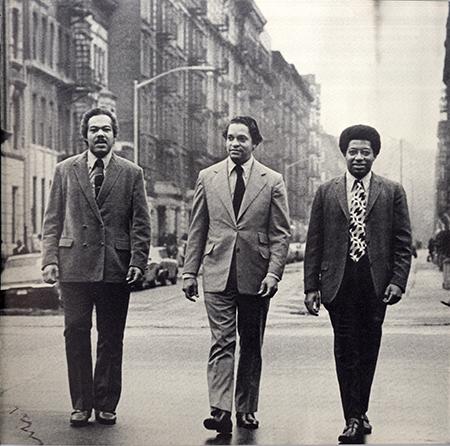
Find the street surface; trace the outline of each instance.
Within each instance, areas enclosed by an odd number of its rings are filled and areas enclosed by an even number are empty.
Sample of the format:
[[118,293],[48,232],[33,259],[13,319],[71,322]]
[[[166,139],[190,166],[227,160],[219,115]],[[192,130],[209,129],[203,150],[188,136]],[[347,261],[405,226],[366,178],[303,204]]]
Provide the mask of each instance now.
[[[269,445],[334,444],[343,427],[343,423],[332,349],[332,333],[326,310],[322,309],[318,318],[306,314],[303,306],[302,263],[289,264],[279,292],[272,301],[265,339],[262,385],[258,417],[262,427],[253,432],[235,427],[231,439],[216,438],[214,433],[203,428],[202,421],[208,414],[206,364],[209,346],[209,332],[203,300],[193,303],[184,299],[180,284],[136,292],[132,296],[125,339],[123,395],[118,410],[118,423],[115,427],[102,426],[92,422],[87,428],[75,429],[69,426],[70,403],[65,363],[62,314],[47,314],[36,316],[1,316],[0,321],[1,359],[0,444],[123,445],[265,444]],[[414,262],[407,296],[397,305],[388,309],[379,361],[368,415],[374,426],[373,434],[366,437],[367,444],[450,443],[450,308],[439,303],[450,298],[450,292],[441,289],[442,273],[425,261],[426,254],[423,250]]]

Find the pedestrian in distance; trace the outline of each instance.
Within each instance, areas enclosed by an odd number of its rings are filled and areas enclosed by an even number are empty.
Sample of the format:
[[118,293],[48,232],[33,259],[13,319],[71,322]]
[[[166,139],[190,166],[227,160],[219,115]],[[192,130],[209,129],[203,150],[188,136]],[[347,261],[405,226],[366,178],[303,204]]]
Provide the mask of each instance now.
[[[116,409],[121,395],[123,338],[128,308],[131,285],[140,279],[147,264],[150,241],[150,222],[144,185],[142,169],[134,164],[114,154],[112,150],[118,131],[118,122],[114,114],[105,109],[95,108],[85,113],[81,122],[81,133],[88,149],[81,154],[73,156],[57,164],[43,224],[43,279],[48,283],[59,281],[63,303],[65,328],[64,332],[70,392],[73,410],[69,420],[73,427],[86,426],[94,408],[97,422],[108,425],[116,424]],[[92,374],[91,341],[92,313],[95,305],[98,337],[95,370]]]
[[26,245],[22,243],[22,242],[19,238],[16,243],[16,246],[13,248],[12,255],[16,255],[27,254],[29,253],[29,251]]
[[286,263],[290,230],[286,189],[281,175],[258,162],[253,156],[253,152],[262,140],[256,121],[249,116],[238,116],[231,120],[223,132],[228,158],[201,171],[197,180],[187,244],[183,277],[183,290],[187,299],[194,302],[198,296],[197,275],[203,261],[203,285],[204,297],[211,333],[211,344],[207,372],[211,417],[204,420],[204,428],[228,435],[232,430],[231,414],[233,403],[235,353],[237,330],[239,337],[240,350],[234,394],[237,426],[254,430],[260,425],[254,414],[258,409],[264,331],[271,298],[275,295]]
[[405,290],[411,263],[411,231],[406,196],[401,185],[373,173],[371,169],[381,147],[379,133],[372,127],[364,125],[355,125],[344,130],[340,136],[339,147],[346,159],[347,169],[345,174],[319,186],[313,201],[307,238],[304,266],[304,278],[305,304],[310,314],[318,316],[321,302],[328,311],[334,333],[334,353],[341,398],[346,425],[338,440],[342,443],[362,443],[364,434],[371,434],[372,427],[367,416],[370,395],[382,334],[382,328],[387,306],[398,302]]

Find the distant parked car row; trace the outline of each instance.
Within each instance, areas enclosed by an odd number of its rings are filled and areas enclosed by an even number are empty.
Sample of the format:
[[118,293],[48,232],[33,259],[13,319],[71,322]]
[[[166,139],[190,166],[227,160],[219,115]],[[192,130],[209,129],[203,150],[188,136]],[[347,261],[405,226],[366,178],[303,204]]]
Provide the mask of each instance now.
[[[42,281],[41,260],[41,252],[10,256],[6,261],[1,276],[1,286],[0,309],[22,309],[27,308],[50,309],[57,309],[61,307],[60,291],[57,284],[48,284]],[[178,263],[176,259],[169,258],[166,247],[151,247],[147,265],[143,278],[133,289],[142,289],[170,283],[176,285],[178,276]]]
[[166,247],[162,246],[153,247],[153,245],[150,250],[147,266],[142,279],[138,284],[133,287],[135,289],[143,289],[157,286],[158,285],[165,285],[169,282],[173,284],[177,284],[178,272],[178,260],[169,257]]
[[290,263],[304,260],[305,248],[305,243],[301,242],[295,242],[289,244],[289,248],[287,260],[287,263]]
[[42,279],[41,264],[41,253],[31,253],[29,254],[15,255],[8,258],[1,276],[1,292],[0,309],[21,308],[58,309],[60,306],[60,294],[58,286],[45,283]]

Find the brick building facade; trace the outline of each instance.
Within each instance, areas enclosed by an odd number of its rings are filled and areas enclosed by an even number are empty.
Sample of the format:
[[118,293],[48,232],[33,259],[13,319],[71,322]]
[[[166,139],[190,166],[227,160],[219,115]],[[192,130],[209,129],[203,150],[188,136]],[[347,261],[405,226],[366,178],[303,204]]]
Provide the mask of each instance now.
[[[136,156],[144,171],[152,222],[152,244],[159,244],[164,233],[174,233],[178,238],[187,232],[193,191],[199,170],[226,156],[222,132],[228,120],[235,115],[250,114],[257,119],[265,140],[255,152],[255,157],[286,176],[294,237],[299,238],[307,222],[312,198],[321,178],[320,115],[320,87],[313,76],[303,76],[277,51],[272,51],[270,39],[265,30],[266,20],[254,0],[28,0],[5,0],[2,28],[6,43],[2,55],[2,82],[5,86],[2,107],[2,126],[11,136],[2,146],[2,251],[9,253],[18,239],[24,239],[30,248],[37,248],[46,201],[56,162],[85,148],[78,133],[81,113],[92,106],[101,105],[116,112],[121,123],[116,151],[121,155],[133,160]],[[134,81],[142,82],[177,66],[207,65],[216,68],[211,72],[197,71],[173,73],[139,89],[138,136],[136,155],[134,144]]]

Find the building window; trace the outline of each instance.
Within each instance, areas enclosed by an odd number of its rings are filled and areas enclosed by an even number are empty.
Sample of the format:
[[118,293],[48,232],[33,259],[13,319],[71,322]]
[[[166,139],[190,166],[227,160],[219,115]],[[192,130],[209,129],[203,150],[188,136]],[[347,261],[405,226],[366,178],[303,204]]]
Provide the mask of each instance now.
[[54,104],[52,101],[49,103],[48,120],[48,145],[52,150],[54,147],[54,136],[53,132],[54,118]]
[[12,186],[12,202],[11,200],[12,206],[12,243],[16,242],[17,232],[16,233],[17,214],[18,202],[17,204],[18,194],[18,189],[20,189],[16,186]]
[[44,217],[45,213],[46,195],[46,185],[45,178],[42,178],[41,181],[41,227]]
[[13,129],[13,149],[18,150],[20,143],[21,133],[21,129],[20,125],[21,121],[20,98],[16,95],[13,100],[12,108],[13,126],[12,131]]
[[64,68],[64,54],[63,33],[61,28],[59,28],[58,31],[58,60],[57,65],[58,63],[58,69],[62,71]]
[[33,59],[37,60],[38,43],[39,33],[38,14],[35,12],[33,12],[33,16],[32,41],[32,55]]
[[37,233],[37,177],[33,175],[32,182],[32,202],[31,217],[32,229],[33,233]]
[[36,122],[38,114],[37,105],[37,95],[34,93],[32,96],[32,123],[31,121],[32,129],[32,143],[36,144],[37,142],[37,127]]
[[43,146],[44,146],[46,142],[45,139],[45,125],[47,117],[46,114],[47,113],[46,106],[46,100],[45,98],[41,98],[40,116],[39,119],[39,144]]
[[55,30],[54,25],[52,22],[50,25],[50,31],[49,50],[49,64],[53,69],[54,61],[54,46]]
[[64,143],[63,138],[62,121],[62,117],[61,119],[62,113],[62,109],[61,105],[57,105],[57,115],[55,121],[56,123],[57,139],[56,143],[58,147],[57,148],[58,151],[63,151]]
[[12,11],[11,22],[12,44],[12,50],[13,58],[16,59],[18,58],[19,48],[19,11],[17,8],[13,8]]
[[40,61],[43,63],[47,62],[46,61],[47,41],[47,18],[43,16],[42,21],[41,39],[40,54]]
[[64,58],[65,72],[66,76],[70,77],[71,73],[70,68],[70,59],[71,55],[70,50],[71,50],[70,39],[70,35],[67,33],[65,33],[64,37],[64,46],[65,60]]
[[[76,112],[73,112],[72,117],[73,124],[72,125],[72,153],[74,154],[78,153],[78,147],[79,139],[77,130],[78,128],[79,120]],[[69,113],[68,116],[70,116]]]

